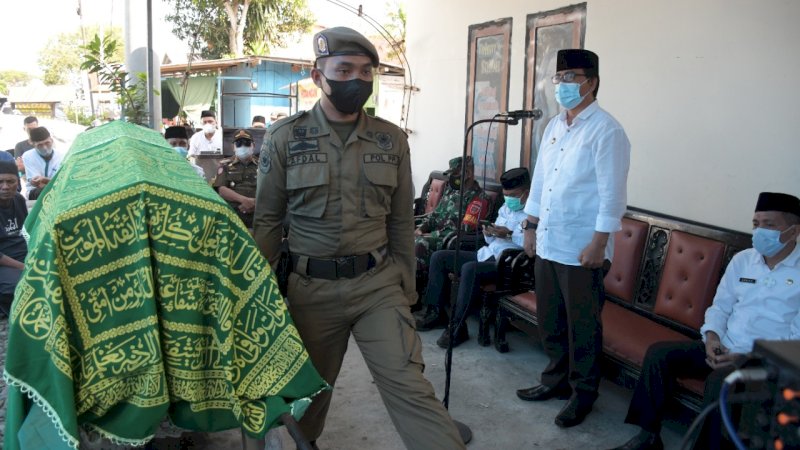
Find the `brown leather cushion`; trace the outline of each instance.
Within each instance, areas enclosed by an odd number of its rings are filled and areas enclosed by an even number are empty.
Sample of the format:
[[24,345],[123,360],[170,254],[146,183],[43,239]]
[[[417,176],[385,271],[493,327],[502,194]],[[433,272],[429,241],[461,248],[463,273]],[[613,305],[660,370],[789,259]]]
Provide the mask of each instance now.
[[648,223],[624,217],[622,221],[622,229],[614,235],[614,255],[611,268],[604,280],[605,288],[608,294],[629,304],[633,303],[635,287],[638,280],[639,269],[648,231]]
[[426,204],[425,207],[425,214],[431,213],[435,209],[442,197],[446,182],[447,181],[433,178],[430,183]]
[[532,314],[536,315],[537,311],[537,301],[535,292],[529,291],[511,297],[511,300],[532,313]]
[[721,242],[678,231],[672,231],[654,309],[655,313],[698,330],[703,324],[705,311],[712,302],[719,280],[725,245]]
[[603,335],[603,346],[605,352],[625,361],[629,361],[641,368],[647,349],[654,343],[664,341],[672,341],[691,340],[687,336],[655,322],[637,313],[611,302],[605,302],[602,313]]

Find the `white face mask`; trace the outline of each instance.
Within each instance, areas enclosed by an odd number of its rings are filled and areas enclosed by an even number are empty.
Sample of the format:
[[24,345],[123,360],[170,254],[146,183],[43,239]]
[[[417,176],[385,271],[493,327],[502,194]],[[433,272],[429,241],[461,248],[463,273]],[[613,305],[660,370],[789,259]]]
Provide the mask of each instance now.
[[214,133],[216,128],[215,128],[214,124],[209,123],[205,123],[202,128],[204,133],[207,134],[212,134]]
[[248,158],[253,154],[251,146],[235,146],[235,152],[238,159],[243,160],[247,159]]

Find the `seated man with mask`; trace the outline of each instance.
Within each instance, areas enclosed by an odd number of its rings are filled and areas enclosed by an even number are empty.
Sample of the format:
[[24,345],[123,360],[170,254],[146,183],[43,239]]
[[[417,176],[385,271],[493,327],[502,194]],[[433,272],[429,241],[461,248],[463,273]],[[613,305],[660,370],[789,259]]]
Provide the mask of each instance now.
[[258,158],[254,156],[254,144],[251,135],[244,130],[239,130],[234,137],[235,156],[221,161],[215,178],[212,184],[222,198],[226,200],[237,213],[247,227],[252,230],[253,224],[253,215],[255,207],[255,198],[258,170]]
[[[461,274],[456,309],[466,311],[471,301],[479,295],[478,291],[482,282],[493,279],[497,276],[495,260],[508,248],[517,248],[522,249],[523,231],[520,224],[527,217],[523,209],[529,191],[531,179],[528,170],[524,168],[515,168],[504,173],[501,178],[505,203],[501,206],[495,223],[484,227],[483,231],[487,244],[476,252],[460,251],[458,264],[461,268]],[[423,302],[426,308],[424,317],[417,320],[417,331],[427,331],[440,325],[445,327],[448,319],[443,307],[450,302],[442,294],[446,283],[449,282],[448,274],[455,271],[453,250],[439,250],[432,255],[427,288]],[[453,347],[458,346],[469,338],[467,326],[464,322],[454,332]],[[450,331],[446,328],[436,343],[441,347],[447,349]]]
[[[189,138],[187,128],[183,126],[173,126],[166,129],[164,136],[170,146],[182,157],[186,159],[188,154],[188,146]],[[186,160],[190,164],[200,177],[205,179],[205,174],[204,169],[193,162]]]
[[[706,310],[704,324],[701,328],[702,341],[661,342],[652,345],[645,355],[642,371],[633,395],[625,422],[640,426],[640,432],[626,443],[616,449],[629,450],[663,449],[660,432],[665,402],[677,385],[677,377],[705,379],[704,406],[712,404],[718,397],[724,378],[736,368],[734,363],[746,358],[744,354],[751,352],[755,339],[782,340],[800,340],[800,249],[796,243],[800,232],[800,199],[791,195],[765,192],[759,195],[753,218],[753,247],[737,253],[730,262],[720,282],[712,305]],[[719,448],[721,435],[720,414],[710,414],[694,448],[711,449]]]
[[29,151],[23,154],[22,158],[25,169],[28,186],[28,199],[33,200],[37,199],[43,188],[47,185],[58,170],[66,153],[54,148],[54,141],[48,129],[44,127],[38,127],[30,130],[30,139],[34,146],[34,151]]
[[[486,199],[482,189],[474,177],[474,166],[472,157],[467,155],[466,162],[465,178],[461,181],[462,163],[462,157],[452,158],[449,162],[449,168],[445,173],[449,180],[441,198],[435,209],[427,215],[415,231],[415,252],[417,264],[417,289],[421,288],[427,281],[426,276],[431,256],[434,252],[441,249],[445,238],[453,232],[457,231],[471,202],[477,200]],[[479,217],[473,217],[472,231],[476,229],[478,220],[484,218],[489,212],[483,210]],[[459,212],[460,188],[464,183],[464,195],[462,208]],[[482,204],[489,205],[485,200]]]

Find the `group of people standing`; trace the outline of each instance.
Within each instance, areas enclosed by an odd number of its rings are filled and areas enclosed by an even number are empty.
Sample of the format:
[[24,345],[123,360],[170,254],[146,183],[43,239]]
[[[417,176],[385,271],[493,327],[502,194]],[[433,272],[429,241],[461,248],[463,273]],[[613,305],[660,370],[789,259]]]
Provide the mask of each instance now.
[[[413,449],[459,449],[465,446],[452,419],[423,375],[422,347],[417,331],[446,325],[441,293],[448,273],[461,266],[462,278],[457,302],[468,305],[482,279],[493,276],[494,262],[506,248],[520,248],[534,260],[540,338],[549,360],[537,385],[516,391],[524,401],[568,400],[553,421],[562,429],[579,425],[590,412],[598,396],[602,344],[603,279],[613,261],[613,241],[626,209],[630,143],[622,126],[597,103],[600,81],[598,55],[583,49],[558,50],[556,72],[552,78],[556,100],[564,110],[547,124],[532,175],[524,168],[509,169],[501,178],[504,202],[495,221],[482,227],[487,245],[454,261],[452,253],[440,251],[442,235],[459,227],[464,213],[456,204],[460,186],[470,200],[483,195],[473,176],[473,160],[450,160],[451,185],[437,210],[414,229],[410,151],[405,133],[392,123],[365,114],[362,108],[371,94],[380,56],[371,42],[354,30],[337,26],[314,35],[315,64],[310,76],[323,95],[313,108],[272,124],[257,157],[252,136],[244,129],[234,136],[235,156],[219,167],[213,185],[252,230],[256,243],[275,268],[281,260],[290,268],[286,302],[316,370],[334,387],[351,335],[359,347],[391,418],[406,446]],[[735,355],[749,352],[754,338],[800,338],[800,281],[800,254],[795,245],[800,231],[800,201],[792,195],[763,193],[759,198],[753,223],[755,248],[737,255],[726,272],[702,330],[704,340],[681,348],[665,346],[650,351],[626,421],[639,424],[643,431],[620,449],[660,448],[661,392],[671,389],[669,379],[684,373],[674,368],[690,360],[698,377],[730,368]],[[8,213],[22,207],[16,194],[17,166],[0,162],[0,274],[24,261],[13,238],[25,216]],[[28,141],[36,153],[23,158],[28,180],[35,187],[46,185],[61,160],[46,129],[33,126]],[[179,155],[191,156],[221,149],[222,141],[213,112],[203,112],[203,130],[190,138],[184,127],[167,128],[165,137]],[[315,398],[299,424],[314,446],[322,433],[332,395],[325,391]],[[423,311],[416,319],[409,308],[417,301],[416,270],[429,271]],[[466,327],[452,330],[456,346],[468,338]],[[450,344],[448,332],[438,341],[444,347]]]

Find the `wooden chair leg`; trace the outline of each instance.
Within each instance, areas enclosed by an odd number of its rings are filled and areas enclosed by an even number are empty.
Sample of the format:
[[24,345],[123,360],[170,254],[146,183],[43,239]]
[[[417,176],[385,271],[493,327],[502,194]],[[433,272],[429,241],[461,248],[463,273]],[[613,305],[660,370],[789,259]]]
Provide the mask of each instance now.
[[506,339],[506,333],[509,326],[509,320],[504,310],[498,306],[496,314],[494,346],[497,351],[501,353],[505,353],[509,351],[509,346]]
[[479,317],[478,344],[485,347],[491,345],[490,328],[490,324],[494,321],[496,312],[496,303],[493,295],[489,292],[481,291],[481,307]]

